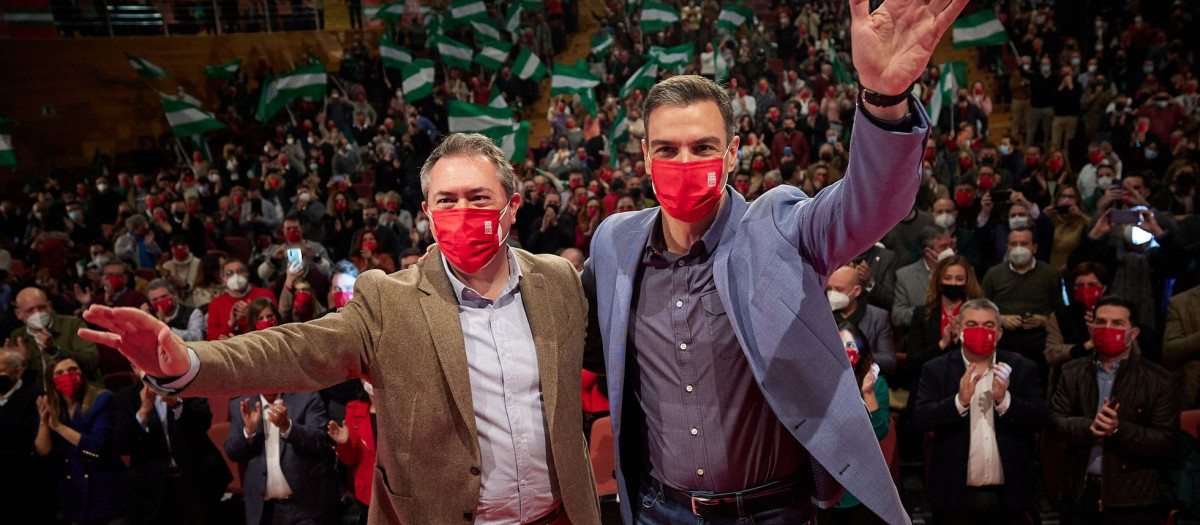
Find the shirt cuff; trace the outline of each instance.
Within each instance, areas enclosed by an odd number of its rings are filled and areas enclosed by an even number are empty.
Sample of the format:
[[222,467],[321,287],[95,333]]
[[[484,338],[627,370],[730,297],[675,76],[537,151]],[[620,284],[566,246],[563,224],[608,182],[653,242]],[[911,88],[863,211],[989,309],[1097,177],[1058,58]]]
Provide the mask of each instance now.
[[135,413],[135,418],[140,426],[145,432],[149,432],[148,425],[146,421],[139,414]]
[[883,130],[888,132],[903,133],[910,133],[919,125],[920,121],[916,116],[919,110],[915,105],[915,97],[910,94],[905,102],[908,109],[908,114],[903,118],[896,120],[882,120],[872,115],[865,107],[861,99],[861,95],[858,96],[857,108],[871,123]]
[[290,417],[288,421],[289,423],[287,431],[280,430],[280,439],[286,439],[290,434],[290,432],[293,428],[293,422]]
[[957,394],[954,394],[954,403],[960,417],[967,415],[969,411],[969,407],[962,404],[961,403]]
[[255,434],[249,434],[245,428],[243,428],[243,434],[244,436],[247,440],[252,439],[257,435],[257,431]]
[[1041,211],[1039,207],[1036,203],[1032,203],[1032,207],[1028,210],[1030,218],[1036,221],[1040,217]]
[[1011,392],[1006,391],[1003,399],[1001,403],[997,404],[995,409],[997,414],[1001,416],[1005,415],[1010,406],[1011,402]]
[[158,391],[171,395],[176,395],[189,385],[195,378],[198,373],[200,366],[200,362],[197,355],[193,349],[188,347],[189,369],[184,375],[171,378],[156,378],[148,374],[144,376],[144,380]]

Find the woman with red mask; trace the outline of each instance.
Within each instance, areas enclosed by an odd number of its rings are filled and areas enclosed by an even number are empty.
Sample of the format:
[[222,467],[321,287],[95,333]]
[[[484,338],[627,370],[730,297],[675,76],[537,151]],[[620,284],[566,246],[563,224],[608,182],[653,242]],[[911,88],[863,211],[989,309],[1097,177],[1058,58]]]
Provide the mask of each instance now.
[[279,306],[282,322],[305,322],[323,316],[327,311],[324,305],[318,300],[311,284],[299,276],[293,279],[292,275],[289,271],[288,278],[281,293]]
[[[1107,294],[1110,271],[1105,265],[1093,262],[1081,262],[1067,273],[1068,293],[1071,301],[1065,306],[1057,307],[1047,320],[1047,336],[1044,354],[1049,365],[1056,368],[1056,372],[1063,364],[1072,359],[1092,355],[1094,347],[1090,331],[1095,307],[1098,301]],[[1133,351],[1136,355],[1141,353],[1136,339],[1132,344]]]
[[395,264],[392,255],[378,251],[378,242],[374,233],[366,230],[359,232],[354,244],[352,254],[349,258],[362,273],[375,268],[389,274],[395,272]]
[[250,302],[247,312],[247,317],[250,321],[250,327],[247,331],[256,331],[265,330],[277,326],[280,322],[282,318],[277,307],[270,299],[264,297],[260,297]]
[[596,229],[606,216],[605,210],[602,202],[599,197],[593,196],[586,199],[578,214],[575,229],[575,247],[583,251],[586,258],[590,250],[591,238]]
[[123,491],[125,467],[116,450],[113,437],[114,413],[113,394],[88,382],[80,366],[74,359],[64,358],[53,363],[47,385],[53,385],[54,391],[37,399],[40,423],[34,443],[36,452],[43,456],[53,452],[65,459],[57,476],[60,514],[71,522],[106,524],[120,521],[124,505]]
[[173,284],[179,292],[181,300],[186,300],[193,288],[199,280],[201,265],[201,261],[191,253],[186,238],[181,235],[176,235],[170,239],[170,257],[158,267],[159,274]]
[[983,291],[977,279],[973,266],[965,256],[953,255],[940,261],[932,271],[924,306],[914,309],[913,318],[906,345],[908,368],[911,372],[913,393],[918,384],[920,373],[924,363],[955,347],[959,340],[960,327],[956,320],[963,304],[968,301],[983,297]]
[[372,484],[375,471],[376,457],[375,451],[377,434],[376,413],[373,387],[368,381],[362,380],[363,391],[358,400],[352,401],[346,405],[345,419],[341,424],[331,419],[327,425],[328,434],[335,444],[334,449],[340,461],[350,468],[354,481],[352,490],[359,512],[359,524],[366,524],[372,493]]
[[331,192],[326,204],[326,214],[324,218],[327,243],[331,249],[331,258],[335,259],[346,256],[350,248],[351,234],[362,228],[362,214],[356,201],[344,189]]

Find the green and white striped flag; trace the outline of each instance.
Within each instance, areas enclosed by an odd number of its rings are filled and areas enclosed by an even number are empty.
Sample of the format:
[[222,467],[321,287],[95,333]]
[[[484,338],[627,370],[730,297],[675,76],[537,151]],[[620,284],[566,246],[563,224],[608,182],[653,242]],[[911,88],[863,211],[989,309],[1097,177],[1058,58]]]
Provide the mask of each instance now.
[[510,161],[516,163],[524,163],[528,150],[528,139],[530,131],[530,124],[526,120],[521,122],[512,124],[511,129],[504,133],[492,137]]
[[469,71],[471,67],[474,51],[469,47],[438,33],[433,39],[434,45],[443,63],[449,66]]
[[188,103],[173,99],[164,97],[160,98],[163,109],[174,136],[178,138],[200,135],[212,130],[227,128],[224,124],[215,119],[212,113],[206,112]]
[[482,48],[474,58],[474,62],[488,69],[495,71],[499,70],[507,59],[513,46],[503,41],[496,40],[482,43]]
[[681,73],[693,61],[694,45],[689,43],[678,46],[667,48],[656,46],[651,47],[649,55],[655,59],[661,67],[673,69],[677,72]]
[[163,98],[180,101],[196,107],[202,107],[202,102],[198,99],[186,93],[181,85],[176,95],[174,95],[159,91],[160,98]]
[[976,46],[1002,44],[1010,42],[1010,38],[993,10],[988,7],[971,15],[956,20],[952,26],[953,48],[958,49]]
[[457,23],[463,23],[488,16],[486,6],[483,0],[454,0],[450,5],[449,11],[451,19]]
[[521,15],[523,8],[519,2],[515,2],[510,5],[504,21],[504,26],[507,31],[514,34],[520,28],[521,20]]
[[543,2],[540,0],[518,0],[523,9],[533,11],[541,11],[544,9]]
[[479,132],[491,136],[510,131],[513,123],[512,112],[509,108],[496,108],[454,100],[449,100],[448,105],[448,126],[450,132]]
[[648,0],[643,3],[640,21],[641,27],[644,32],[653,32],[660,31],[680,20],[680,13],[671,6],[650,0]]
[[944,107],[953,105],[958,87],[965,84],[965,62],[958,61],[954,62],[947,62],[940,66],[939,83],[935,86],[927,109],[931,117],[932,122],[936,125],[941,112]]
[[547,72],[545,67],[538,56],[532,53],[530,49],[526,47],[521,49],[512,69],[520,79],[539,81],[546,76]]
[[497,108],[508,108],[508,104],[500,90],[493,84],[489,99],[488,107]]
[[242,59],[236,59],[214,66],[206,66],[204,70],[205,75],[212,78],[229,78],[233,76],[239,71]]
[[726,60],[720,51],[718,44],[714,41],[715,80],[719,83],[723,83],[728,80],[730,69],[730,65]]
[[11,133],[13,121],[8,119],[0,119],[0,166],[16,166],[16,159],[12,141],[12,137]]
[[161,78],[172,77],[172,74],[153,64],[145,60],[127,53],[125,54],[131,65],[139,75],[144,78]]
[[717,26],[730,32],[734,32],[744,24],[753,20],[753,12],[752,8],[728,5],[723,7],[717,20]]
[[381,37],[379,43],[380,53],[384,67],[400,70],[405,64],[413,63],[413,56],[411,51],[404,47],[396,44],[390,41],[385,37]]
[[646,89],[653,87],[658,74],[658,63],[652,58],[632,75],[627,81],[620,91],[620,97],[623,98],[634,90],[639,88]]
[[554,65],[552,78],[551,97],[564,93],[581,93],[585,90],[589,90],[600,84],[600,79],[591,74],[584,62],[580,61],[574,66],[558,63]]
[[580,92],[580,101],[582,105],[591,117],[595,118],[598,114],[598,103],[595,97],[594,89],[589,88]]
[[301,97],[313,100],[321,100],[325,97],[327,90],[327,77],[325,67],[321,64],[313,64],[296,69],[277,78],[272,81],[268,78],[263,89],[256,117],[260,122],[265,122],[286,106],[288,100]]
[[370,15],[370,20],[398,21],[404,14],[406,1],[402,0],[397,0],[399,1],[384,4],[372,15],[366,11],[370,7],[364,4],[364,14]]
[[53,27],[55,23],[52,9],[48,1],[44,7],[26,7],[8,6],[4,7],[3,19],[8,26],[13,27]]
[[483,37],[482,40],[501,40],[501,29],[499,23],[491,17],[484,17],[476,20],[472,20],[470,24],[476,32],[477,36]]
[[435,79],[435,66],[433,61],[428,59],[416,59],[412,63],[406,64],[401,68],[402,82],[402,88],[406,102],[411,104],[416,101],[432,95]]
[[602,57],[607,56],[611,48],[615,44],[614,40],[608,32],[598,36],[591,41],[591,53],[598,57]]
[[609,134],[610,160],[610,165],[615,168],[619,165],[617,154],[622,144],[626,143],[629,139],[629,123],[625,107],[621,106],[620,110],[614,119]]

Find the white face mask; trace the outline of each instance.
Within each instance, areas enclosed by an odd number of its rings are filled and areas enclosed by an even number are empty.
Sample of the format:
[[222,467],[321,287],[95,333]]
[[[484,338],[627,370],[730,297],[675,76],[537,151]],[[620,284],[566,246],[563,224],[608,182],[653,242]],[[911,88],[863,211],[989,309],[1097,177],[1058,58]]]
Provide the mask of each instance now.
[[102,193],[106,191],[108,191],[107,190],[109,186],[104,183],[102,183],[97,185],[97,190]]
[[49,326],[51,319],[51,315],[47,312],[37,312],[28,316],[25,320],[27,330],[32,331],[38,331],[46,328]]
[[233,292],[240,292],[245,288],[248,283],[247,278],[239,273],[226,278],[226,285],[227,289]]
[[845,309],[850,303],[850,298],[846,294],[833,290],[827,290],[827,298],[832,311],[836,312]]
[[940,262],[948,258],[955,256],[956,254],[953,248],[947,248],[939,253],[937,257],[937,261]]
[[945,229],[953,228],[956,224],[956,217],[950,213],[944,213],[934,217],[933,221],[935,225]]
[[295,140],[293,137],[289,137],[286,139],[286,143],[289,145],[290,145],[294,144]]
[[1008,256],[1009,260],[1013,265],[1021,267],[1028,265],[1031,262],[1033,255],[1032,251],[1028,248],[1024,247],[1015,247],[1010,250]]
[[1028,228],[1029,224],[1029,219],[1025,216],[1015,216],[1008,219],[1010,229],[1013,230]]
[[426,220],[422,220],[416,222],[415,226],[418,232],[422,234],[426,233],[429,228],[429,222]]

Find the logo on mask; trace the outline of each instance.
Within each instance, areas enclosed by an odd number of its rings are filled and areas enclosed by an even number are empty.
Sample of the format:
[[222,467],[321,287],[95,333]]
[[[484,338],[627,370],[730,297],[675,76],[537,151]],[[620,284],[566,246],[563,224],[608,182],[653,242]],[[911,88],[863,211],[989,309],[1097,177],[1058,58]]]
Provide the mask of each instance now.
[[484,226],[485,234],[489,235],[493,234],[493,225],[492,221],[484,221]]
[[710,189],[717,185],[717,178],[715,172],[708,172],[707,177],[707,185]]

